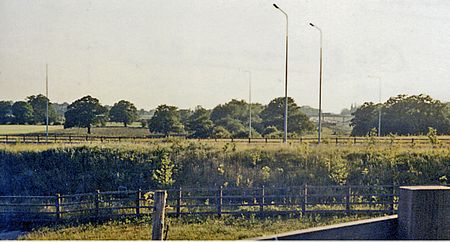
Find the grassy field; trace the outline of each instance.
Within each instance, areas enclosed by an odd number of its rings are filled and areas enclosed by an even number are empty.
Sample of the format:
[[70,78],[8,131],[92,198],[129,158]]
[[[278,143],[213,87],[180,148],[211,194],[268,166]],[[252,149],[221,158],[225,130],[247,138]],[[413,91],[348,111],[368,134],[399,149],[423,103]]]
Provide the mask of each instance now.
[[[291,218],[265,218],[267,219],[225,217],[220,219],[210,217],[202,218],[196,217],[176,219],[171,217],[169,220],[169,225],[168,240],[229,240],[248,239],[258,237],[271,235],[289,231],[308,228],[352,221],[368,218],[368,216],[328,217],[313,216],[315,217]],[[65,226],[41,228],[33,231],[19,238],[23,240],[147,240],[151,238],[151,218],[147,217],[139,219],[130,219],[119,221],[112,221],[101,224],[86,224],[75,226]]]
[[[46,129],[45,125],[0,125],[0,135],[19,134],[40,133],[45,133],[45,129]],[[50,125],[49,128],[49,132],[59,132],[63,130],[63,126],[61,125]]]

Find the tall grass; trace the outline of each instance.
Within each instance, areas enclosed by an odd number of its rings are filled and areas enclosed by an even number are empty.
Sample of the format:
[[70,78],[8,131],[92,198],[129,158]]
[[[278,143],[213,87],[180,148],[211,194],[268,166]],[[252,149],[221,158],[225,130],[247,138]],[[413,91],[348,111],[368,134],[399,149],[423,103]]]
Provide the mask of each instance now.
[[[355,216],[341,217],[337,216],[329,217],[321,217],[317,215],[299,218],[285,218],[279,217],[260,219],[253,217],[249,218],[239,217],[225,217],[220,219],[211,217],[202,218],[198,217],[180,218],[182,219],[169,218],[169,225],[168,240],[231,240],[246,239],[270,235],[295,230],[338,223],[353,221],[359,219],[368,218],[368,216]],[[75,226],[64,226],[40,228],[21,237],[18,239],[41,240],[147,240],[151,238],[151,219],[147,217],[142,219],[136,219],[117,221],[112,221],[102,224],[87,224]]]

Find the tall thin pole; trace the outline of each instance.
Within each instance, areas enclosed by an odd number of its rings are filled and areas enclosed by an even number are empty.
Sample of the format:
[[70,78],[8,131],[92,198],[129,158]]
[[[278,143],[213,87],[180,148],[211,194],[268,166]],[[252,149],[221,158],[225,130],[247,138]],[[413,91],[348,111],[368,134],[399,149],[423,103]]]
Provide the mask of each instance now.
[[322,30],[314,24],[310,23],[311,26],[318,30],[319,30],[320,36],[320,64],[319,83],[319,104],[318,123],[318,144],[322,143],[321,142],[321,130],[322,124],[321,126],[322,118],[322,75],[323,69],[322,65],[323,61],[323,37]]
[[47,98],[46,107],[46,141],[48,144],[48,125],[49,121],[48,114],[49,105],[48,90],[48,64],[46,64],[46,100]]
[[252,77],[251,75],[251,71],[247,70],[244,70],[242,71],[248,73],[249,89],[248,105],[249,107],[249,127],[248,125],[249,130],[249,134],[248,138],[250,138],[252,137],[251,133],[252,135],[251,129],[252,131],[252,119],[251,102],[252,104],[251,97],[251,81]]
[[378,78],[379,82],[379,101],[380,105],[379,109],[378,122],[378,137],[382,136],[381,135],[381,111],[382,107],[381,100],[381,80],[382,79]]
[[287,143],[287,134],[288,114],[288,96],[287,92],[288,74],[288,17],[287,13],[280,8],[275,4],[273,4],[274,7],[278,9],[285,15],[286,19],[286,25],[285,44],[285,101],[284,120],[284,132],[283,143]]

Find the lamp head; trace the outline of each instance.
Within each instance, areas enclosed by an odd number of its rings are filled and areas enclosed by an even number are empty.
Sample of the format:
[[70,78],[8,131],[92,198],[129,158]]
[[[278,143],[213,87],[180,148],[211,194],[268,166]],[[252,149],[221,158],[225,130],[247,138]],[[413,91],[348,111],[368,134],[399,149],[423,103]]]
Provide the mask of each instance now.
[[278,9],[280,8],[275,4],[273,4],[274,7]]
[[309,23],[310,26],[315,27],[315,25],[311,23]]

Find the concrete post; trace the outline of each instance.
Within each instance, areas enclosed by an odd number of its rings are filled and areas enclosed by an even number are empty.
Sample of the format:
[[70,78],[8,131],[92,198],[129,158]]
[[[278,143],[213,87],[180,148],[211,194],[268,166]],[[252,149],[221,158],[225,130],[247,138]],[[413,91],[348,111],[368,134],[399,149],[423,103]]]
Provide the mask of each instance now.
[[446,240],[450,239],[450,187],[442,186],[405,186],[400,188],[400,192],[398,218],[399,225],[398,230],[399,239],[406,240]]

